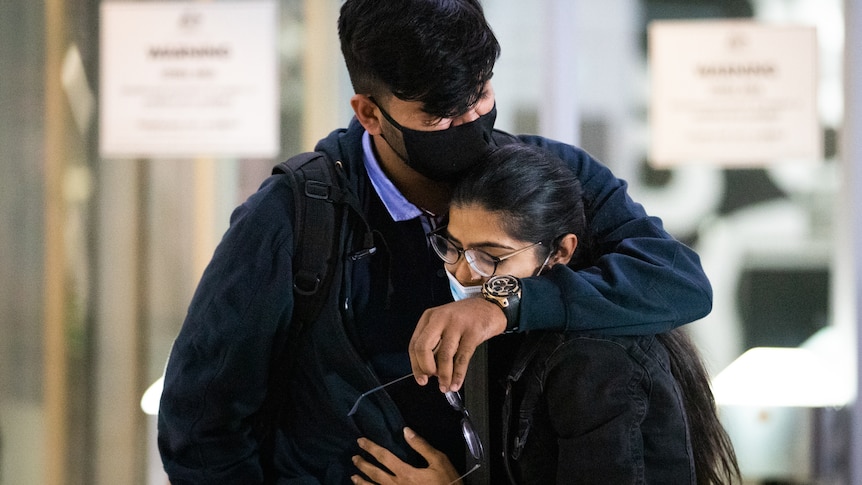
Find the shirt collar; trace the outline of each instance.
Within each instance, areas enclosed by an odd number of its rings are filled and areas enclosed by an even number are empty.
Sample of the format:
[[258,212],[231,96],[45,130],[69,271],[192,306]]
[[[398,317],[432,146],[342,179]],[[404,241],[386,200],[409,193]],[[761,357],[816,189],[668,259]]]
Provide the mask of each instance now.
[[407,200],[388,178],[382,170],[372,148],[371,139],[370,135],[367,131],[362,135],[363,158],[365,167],[374,188],[393,220],[397,222],[409,220],[420,216],[424,213],[416,206]]

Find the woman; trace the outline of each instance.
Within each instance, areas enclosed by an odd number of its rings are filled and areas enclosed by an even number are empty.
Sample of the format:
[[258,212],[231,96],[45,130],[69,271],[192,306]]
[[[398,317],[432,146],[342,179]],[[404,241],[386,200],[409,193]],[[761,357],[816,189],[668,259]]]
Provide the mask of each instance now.
[[[739,472],[732,446],[718,419],[707,375],[696,349],[681,329],[654,336],[611,336],[586,333],[530,332],[519,345],[506,378],[501,439],[506,473],[513,484],[588,483],[670,483],[727,484],[739,479]],[[560,159],[535,147],[507,145],[490,152],[485,162],[455,187],[447,226],[429,234],[431,245],[443,260],[455,299],[481,294],[479,288],[493,275],[510,275],[521,278],[542,274],[554,279],[557,266],[590,266],[590,247],[583,206],[578,179]],[[354,460],[359,470],[376,483],[451,483],[458,475],[448,461],[410,430],[404,430],[408,441],[428,460],[428,468],[413,468],[366,439],[359,445],[391,473],[358,456]],[[357,475],[353,483],[372,483]]]

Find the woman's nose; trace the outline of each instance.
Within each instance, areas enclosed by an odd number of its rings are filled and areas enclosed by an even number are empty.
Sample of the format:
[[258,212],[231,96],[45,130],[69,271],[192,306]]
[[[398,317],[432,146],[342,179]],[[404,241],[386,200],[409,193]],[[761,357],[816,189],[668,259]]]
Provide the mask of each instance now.
[[454,269],[453,274],[460,283],[466,286],[472,285],[482,278],[478,273],[476,273],[463,256],[456,264]]

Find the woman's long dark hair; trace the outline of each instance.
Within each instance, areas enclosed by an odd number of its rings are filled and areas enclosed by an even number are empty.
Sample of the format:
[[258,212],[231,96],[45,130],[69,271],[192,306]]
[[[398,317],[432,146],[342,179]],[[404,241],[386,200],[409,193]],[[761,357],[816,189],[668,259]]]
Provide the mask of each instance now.
[[[558,157],[538,147],[511,143],[490,151],[481,164],[465,176],[453,192],[452,206],[476,204],[489,211],[504,214],[503,221],[505,231],[512,237],[524,241],[542,241],[547,251],[555,251],[559,237],[569,233],[575,234],[579,240],[574,260],[568,266],[582,267],[591,261],[591,245],[583,201],[582,189],[574,171]],[[692,438],[697,484],[722,485],[741,481],[740,473],[732,444],[718,417],[717,409],[709,383],[709,377],[697,348],[683,329],[679,328],[656,336],[668,351],[673,376],[680,386]]]
[[709,376],[698,350],[686,332],[680,327],[665,333],[658,334],[657,338],[668,351],[672,374],[680,386],[684,399],[684,405],[692,438],[692,449],[694,454],[697,483],[723,485],[741,481],[741,477],[733,445],[719,419],[714,397],[709,384]]
[[583,201],[581,184],[572,171],[563,161],[551,153],[534,146],[519,144],[509,144],[489,151],[480,164],[470,171],[455,187],[451,202],[453,206],[476,204],[491,212],[505,214],[501,219],[507,234],[523,241],[543,242],[543,257],[549,252],[555,251],[558,238],[568,233],[575,234],[579,240],[572,266],[586,258],[580,256],[590,247]]

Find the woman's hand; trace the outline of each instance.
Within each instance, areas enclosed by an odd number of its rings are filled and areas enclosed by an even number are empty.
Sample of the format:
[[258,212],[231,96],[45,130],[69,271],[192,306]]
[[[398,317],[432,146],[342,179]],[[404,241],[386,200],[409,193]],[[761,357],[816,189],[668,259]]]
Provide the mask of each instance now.
[[363,437],[358,440],[359,446],[392,472],[391,474],[357,455],[353,457],[353,462],[360,471],[373,481],[369,481],[355,474],[351,477],[354,484],[369,485],[378,484],[382,485],[427,484],[447,485],[459,481],[460,476],[444,453],[435,449],[426,441],[409,428],[404,428],[405,439],[412,448],[425,458],[429,465],[427,468],[416,468],[402,461],[388,450]]

